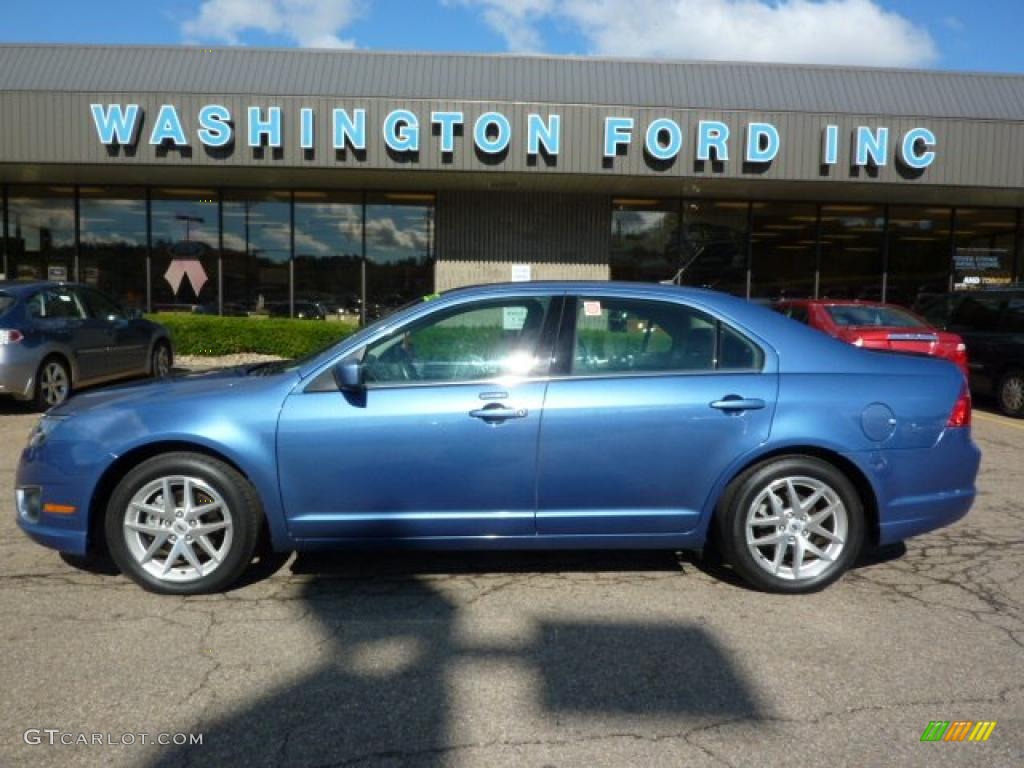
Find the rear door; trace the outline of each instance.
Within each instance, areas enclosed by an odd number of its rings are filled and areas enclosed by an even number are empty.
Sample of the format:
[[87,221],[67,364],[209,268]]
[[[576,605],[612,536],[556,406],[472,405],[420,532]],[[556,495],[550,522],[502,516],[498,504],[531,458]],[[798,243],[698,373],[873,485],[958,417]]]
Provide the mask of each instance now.
[[727,465],[768,438],[777,392],[774,358],[751,339],[706,313],[684,304],[595,294],[579,297],[567,305],[556,357],[560,369],[549,384],[540,436],[537,530],[541,534],[650,534],[686,532],[696,526],[711,488]]
[[85,307],[77,296],[64,286],[53,286],[39,291],[28,302],[29,313],[36,327],[50,340],[66,346],[71,352],[78,371],[78,383],[96,378],[103,366],[109,338],[105,330],[88,322]]
[[973,390],[981,392],[991,392],[1005,362],[1005,335],[1000,331],[1001,316],[1008,302],[1006,296],[988,295],[979,292],[966,295],[955,305],[947,329],[960,335],[967,347],[970,385]]

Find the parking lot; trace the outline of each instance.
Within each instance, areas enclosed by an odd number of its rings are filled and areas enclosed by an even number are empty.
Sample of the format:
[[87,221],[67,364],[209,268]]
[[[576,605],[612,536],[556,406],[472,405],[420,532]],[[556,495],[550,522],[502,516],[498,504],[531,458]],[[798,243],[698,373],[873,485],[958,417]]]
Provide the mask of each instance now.
[[[324,554],[268,564],[244,586],[225,595],[186,599],[148,595],[118,575],[81,570],[29,542],[14,526],[13,470],[35,415],[8,406],[0,418],[0,613],[2,617],[0,766],[133,765],[359,766],[396,765],[570,766],[675,765],[1021,765],[1024,753],[1024,423],[977,411],[973,430],[984,453],[978,505],[961,524],[871,557],[835,587],[805,598],[753,593],[711,564],[673,553]],[[995,720],[998,724],[986,743],[920,743],[921,734],[931,720]],[[163,733],[202,734],[202,745],[175,747],[139,743]],[[126,744],[60,745],[60,734],[95,734]],[[58,729],[57,744],[25,744],[27,729]]]

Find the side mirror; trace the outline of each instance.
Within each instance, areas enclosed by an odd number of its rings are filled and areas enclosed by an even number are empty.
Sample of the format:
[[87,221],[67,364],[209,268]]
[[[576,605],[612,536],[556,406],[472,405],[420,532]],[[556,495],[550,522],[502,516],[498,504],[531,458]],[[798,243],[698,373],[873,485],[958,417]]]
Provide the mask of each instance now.
[[352,360],[343,360],[334,366],[333,371],[333,377],[340,391],[355,392],[361,392],[365,390],[365,371],[364,366],[360,362]]

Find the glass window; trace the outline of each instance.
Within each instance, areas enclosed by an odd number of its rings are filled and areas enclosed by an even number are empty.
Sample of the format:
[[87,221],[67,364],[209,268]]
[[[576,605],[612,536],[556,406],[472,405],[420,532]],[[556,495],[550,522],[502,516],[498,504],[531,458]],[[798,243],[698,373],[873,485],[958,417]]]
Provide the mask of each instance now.
[[810,324],[809,311],[805,305],[795,304],[786,304],[784,305],[777,305],[773,307],[777,311],[786,316],[801,323],[806,324]]
[[368,347],[363,358],[368,381],[381,383],[424,382],[460,382],[529,374],[539,365],[546,367],[546,361],[537,361],[537,351],[550,299],[546,297],[528,297],[481,303],[433,315]]
[[1006,300],[998,296],[967,295],[955,305],[949,323],[949,330],[957,332],[993,333],[998,331],[1000,326],[1000,316]]
[[359,318],[361,302],[362,238],[362,207],[357,195],[337,195],[324,192],[295,192],[294,214],[295,228],[295,259],[294,266],[296,302],[316,302],[333,315],[347,315],[350,320]]
[[193,189],[154,189],[151,196],[152,264],[151,274],[153,310],[168,311],[198,309],[215,314],[217,309],[218,204],[215,190]]
[[80,222],[80,282],[96,287],[115,297],[126,306],[146,307],[145,269],[147,252],[146,209],[144,189],[81,187],[80,192],[79,212]]
[[369,203],[366,208],[366,317],[371,320],[386,315],[417,297],[432,293],[434,289],[433,225],[434,215],[433,195],[411,194],[390,194]]
[[68,290],[59,288],[41,290],[27,301],[30,317],[41,319],[84,319],[86,315],[84,308],[76,297]]
[[949,286],[951,246],[951,209],[936,207],[893,207],[889,208],[889,246],[888,253],[886,301],[911,307],[921,294],[942,293],[947,291]]
[[1009,333],[1014,333],[1019,334],[1024,333],[1024,297],[1009,298],[1009,300],[1003,315],[1002,331]]
[[735,332],[721,325],[714,319],[692,308],[672,303],[610,298],[583,297],[578,301],[572,372],[578,376],[611,373],[688,371],[712,371],[718,369],[759,368],[763,359],[759,349]]
[[884,263],[885,212],[882,206],[850,204],[822,205],[820,212],[820,279],[819,296],[827,298],[881,300]]
[[678,201],[636,200],[613,200],[610,258],[610,277],[614,280],[657,282],[672,280],[683,265],[681,258]]
[[918,328],[925,326],[923,322],[917,317],[910,313],[894,307],[874,306],[849,304],[851,305],[826,305],[826,311],[836,325],[843,327],[865,327],[869,326],[882,327]]
[[775,203],[755,204],[752,216],[751,251],[752,297],[775,299],[813,297],[815,292],[817,212],[815,204]]
[[684,220],[681,248],[683,254],[679,284],[709,288],[741,296],[747,296],[747,244],[749,204],[744,202],[720,201],[686,201],[684,208]]
[[1013,209],[958,208],[955,213],[956,222],[953,261],[954,275],[954,288],[958,290],[978,287],[1006,285],[1013,282],[1013,274],[1017,235],[1017,212]]
[[10,186],[8,194],[8,279],[68,281],[74,280],[75,232],[74,190],[70,187],[30,187]]
[[116,320],[124,318],[124,313],[118,305],[110,299],[97,291],[86,288],[80,288],[76,292],[84,304],[89,316],[93,318],[107,320]]
[[291,227],[290,192],[270,192],[256,195],[233,196],[225,194],[223,203],[224,275],[224,301],[226,314],[240,314],[248,310],[289,315],[289,262],[291,255]]

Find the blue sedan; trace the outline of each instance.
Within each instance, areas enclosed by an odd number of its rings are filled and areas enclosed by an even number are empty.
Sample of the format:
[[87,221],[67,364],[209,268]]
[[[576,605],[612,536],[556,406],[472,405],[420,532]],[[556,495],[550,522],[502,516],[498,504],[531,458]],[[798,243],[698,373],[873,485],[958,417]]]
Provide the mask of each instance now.
[[653,285],[578,282],[509,284],[456,290],[417,302],[312,357],[83,394],[48,412],[32,433],[16,475],[18,525],[37,542],[78,556],[106,549],[123,572],[152,592],[187,594],[223,590],[240,577],[262,545],[281,551],[321,548],[641,548],[697,549],[714,544],[742,578],[759,589],[793,594],[821,589],[851,567],[863,545],[898,541],[957,521],[972,506],[980,455],[970,435],[971,404],[961,371],[946,361],[865,350],[847,345],[755,304],[714,292]]

